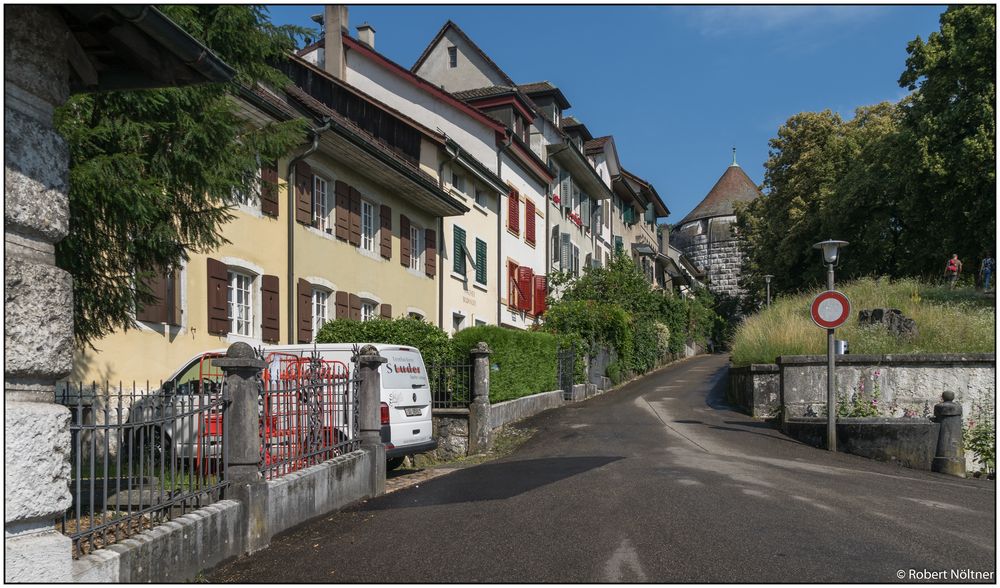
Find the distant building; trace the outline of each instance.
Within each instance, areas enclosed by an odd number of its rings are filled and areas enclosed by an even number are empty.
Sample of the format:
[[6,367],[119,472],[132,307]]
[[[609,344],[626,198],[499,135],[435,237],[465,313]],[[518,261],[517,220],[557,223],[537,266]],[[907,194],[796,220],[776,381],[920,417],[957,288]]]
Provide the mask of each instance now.
[[735,224],[734,202],[750,202],[762,194],[736,161],[734,148],[733,161],[708,194],[677,226],[670,239],[671,244],[679,248],[698,270],[704,272],[707,285],[712,292],[741,297],[744,293],[739,284],[740,269],[742,258],[735,236]]

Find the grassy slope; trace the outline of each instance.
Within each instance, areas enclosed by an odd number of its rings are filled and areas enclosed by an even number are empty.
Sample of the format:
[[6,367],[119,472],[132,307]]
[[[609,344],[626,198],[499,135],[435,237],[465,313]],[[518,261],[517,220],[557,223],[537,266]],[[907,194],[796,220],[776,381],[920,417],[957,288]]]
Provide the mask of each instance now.
[[[837,330],[837,338],[848,340],[851,354],[975,352],[995,352],[995,314],[994,301],[971,289],[949,290],[943,287],[926,285],[910,279],[894,281],[867,278],[837,286],[852,303],[852,317],[845,326]],[[809,307],[817,291],[772,301],[772,307],[750,317],[738,328],[733,344],[732,359],[734,365],[746,365],[752,363],[772,363],[780,355],[826,354],[826,335],[824,330],[816,326],[809,317]],[[897,308],[917,323],[918,336],[910,341],[898,340],[882,329],[858,327],[857,315],[860,310],[878,307]]]

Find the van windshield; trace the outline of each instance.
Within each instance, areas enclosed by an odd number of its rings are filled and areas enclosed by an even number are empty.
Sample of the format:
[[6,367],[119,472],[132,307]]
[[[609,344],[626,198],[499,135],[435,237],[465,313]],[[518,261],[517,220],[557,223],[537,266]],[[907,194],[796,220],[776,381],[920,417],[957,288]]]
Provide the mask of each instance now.
[[382,350],[382,355],[388,360],[382,367],[383,388],[390,389],[409,389],[427,387],[428,382],[424,364],[420,355],[411,351],[402,351]]

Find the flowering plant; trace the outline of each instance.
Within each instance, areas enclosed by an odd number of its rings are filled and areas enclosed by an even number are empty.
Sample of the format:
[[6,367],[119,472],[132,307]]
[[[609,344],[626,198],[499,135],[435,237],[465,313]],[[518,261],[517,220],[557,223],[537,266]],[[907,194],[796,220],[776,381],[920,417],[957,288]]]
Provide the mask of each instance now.
[[555,193],[554,192],[552,196],[552,200],[556,205],[560,204],[561,200],[559,194]]
[[[876,368],[867,379],[863,374],[848,399],[844,394],[838,394],[837,411],[839,417],[874,417],[879,416],[881,412],[880,408],[881,392],[879,379],[881,372]],[[872,382],[870,387],[868,381]]]

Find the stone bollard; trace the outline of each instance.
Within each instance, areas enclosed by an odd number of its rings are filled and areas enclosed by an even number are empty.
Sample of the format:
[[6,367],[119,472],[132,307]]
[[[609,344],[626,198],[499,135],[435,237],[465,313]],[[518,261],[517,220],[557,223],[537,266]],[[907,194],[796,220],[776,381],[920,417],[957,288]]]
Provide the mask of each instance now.
[[492,431],[490,425],[490,415],[491,407],[489,398],[490,378],[490,355],[491,351],[485,342],[479,342],[470,352],[473,366],[472,381],[472,391],[473,399],[469,407],[469,444],[468,455],[487,452],[492,445]]
[[359,428],[361,448],[369,454],[371,461],[370,495],[374,497],[385,493],[386,467],[385,447],[382,442],[380,432],[381,425],[380,418],[380,366],[388,360],[381,356],[373,345],[363,346],[353,359],[357,364],[357,376],[360,380],[359,411]]
[[966,476],[963,442],[962,408],[961,404],[954,402],[955,394],[949,390],[942,394],[942,402],[934,405],[934,420],[940,424],[939,434],[935,456],[932,462],[932,471],[962,477]]
[[224,412],[223,429],[225,437],[225,448],[228,458],[225,462],[224,476],[229,483],[224,497],[237,500],[245,506],[246,553],[253,553],[267,546],[271,537],[266,533],[267,509],[267,486],[259,470],[259,462],[261,454],[260,417],[258,410],[258,392],[257,375],[267,366],[266,362],[258,358],[253,348],[243,341],[230,345],[225,357],[212,359],[212,365],[221,368],[225,375],[225,398],[229,403]]

